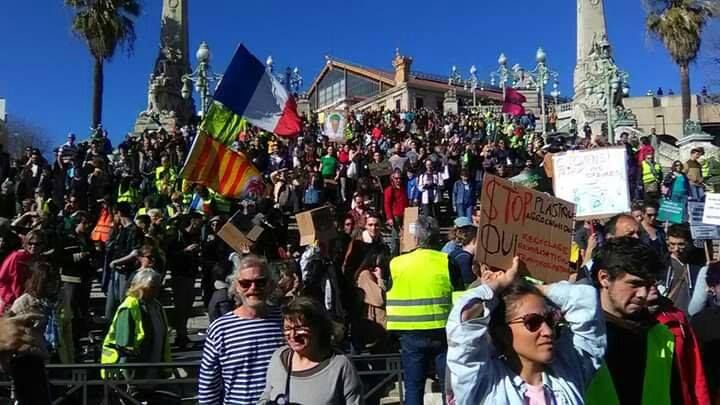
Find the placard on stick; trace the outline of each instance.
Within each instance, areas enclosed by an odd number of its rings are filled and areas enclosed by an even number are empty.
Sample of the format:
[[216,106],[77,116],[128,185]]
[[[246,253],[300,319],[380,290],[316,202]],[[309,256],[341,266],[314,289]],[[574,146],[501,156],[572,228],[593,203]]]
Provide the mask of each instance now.
[[622,147],[610,147],[552,154],[554,195],[576,205],[577,219],[588,219],[607,218],[619,213],[630,213],[630,197],[627,176],[627,168],[626,149]]
[[503,269],[510,268],[514,256],[518,256],[526,265],[531,277],[547,282],[566,280],[570,274],[569,261],[575,209],[575,205],[560,199],[512,183],[496,176],[486,175],[484,179],[481,203],[481,215],[475,259],[479,262]]

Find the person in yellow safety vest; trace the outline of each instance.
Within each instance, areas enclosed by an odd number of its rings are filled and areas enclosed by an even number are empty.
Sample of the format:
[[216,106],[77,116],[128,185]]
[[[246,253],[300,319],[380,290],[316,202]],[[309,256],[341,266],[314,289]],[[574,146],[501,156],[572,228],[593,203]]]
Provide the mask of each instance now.
[[[115,313],[108,332],[103,342],[101,364],[133,363],[134,362],[150,363],[171,362],[167,317],[161,304],[157,299],[161,288],[161,275],[150,268],[143,268],[136,273],[127,292],[127,296]],[[101,378],[106,379],[129,378],[158,378],[155,374],[159,371],[165,374],[165,370],[150,369],[141,376],[126,369],[101,369]]]
[[655,161],[653,153],[648,153],[642,162],[641,167],[642,178],[645,194],[658,194],[660,191],[660,185],[663,178],[661,165]]
[[171,195],[170,200],[170,204],[166,205],[165,210],[168,218],[173,218],[183,213],[186,206],[187,206],[184,201],[184,194],[180,192],[176,191]]
[[162,155],[161,160],[161,165],[155,169],[155,185],[158,193],[168,195],[172,193],[176,186],[178,175],[176,168],[171,165],[170,158],[166,155]]
[[592,270],[593,282],[600,291],[600,302],[605,315],[607,339],[607,348],[603,365],[590,383],[585,395],[585,404],[603,404],[618,405],[622,404],[665,405],[683,403],[682,398],[676,398],[681,392],[679,373],[673,360],[674,336],[667,327],[658,323],[648,312],[648,300],[655,289],[656,278],[663,267],[661,259],[654,250],[635,237],[609,238],[594,256]]
[[133,183],[132,185],[132,179],[129,177],[122,177],[119,186],[118,184],[118,189],[116,202],[118,203],[125,202],[129,204],[133,207],[135,207],[139,204],[140,198],[140,193]]
[[410,252],[394,258],[390,264],[390,275],[386,309],[387,313],[386,322],[387,330],[396,332],[400,336],[403,379],[406,394],[405,405],[422,405],[428,366],[433,361],[440,381],[444,383],[445,361],[447,346],[444,329],[451,309],[452,292],[456,290],[462,290],[464,286],[460,272],[450,261],[447,254],[431,249],[440,234],[437,221],[433,217],[420,216],[415,223],[415,237],[418,248]]

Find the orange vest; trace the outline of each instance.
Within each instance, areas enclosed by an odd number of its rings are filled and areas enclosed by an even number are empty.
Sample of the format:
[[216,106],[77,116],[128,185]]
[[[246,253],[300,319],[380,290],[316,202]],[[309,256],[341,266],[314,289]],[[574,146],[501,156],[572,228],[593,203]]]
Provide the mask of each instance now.
[[111,231],[113,226],[113,217],[111,213],[106,209],[102,209],[100,216],[96,225],[91,235],[91,240],[98,241],[107,242]]

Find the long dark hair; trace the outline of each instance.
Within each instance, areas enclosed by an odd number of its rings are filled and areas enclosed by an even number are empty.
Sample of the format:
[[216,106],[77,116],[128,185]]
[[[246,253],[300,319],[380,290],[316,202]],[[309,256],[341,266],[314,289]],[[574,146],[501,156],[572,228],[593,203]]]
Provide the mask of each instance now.
[[534,295],[547,299],[537,287],[531,283],[523,279],[518,279],[500,293],[497,306],[492,310],[489,325],[489,331],[493,344],[496,348],[499,354],[506,354],[512,350],[511,343],[512,342],[508,324],[508,315],[514,310],[517,303],[524,297],[528,295]]

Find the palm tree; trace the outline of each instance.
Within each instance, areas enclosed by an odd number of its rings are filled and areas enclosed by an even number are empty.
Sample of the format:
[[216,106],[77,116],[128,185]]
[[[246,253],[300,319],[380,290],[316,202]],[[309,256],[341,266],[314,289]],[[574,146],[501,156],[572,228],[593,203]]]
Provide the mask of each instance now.
[[102,101],[104,81],[104,62],[112,59],[118,46],[126,51],[128,55],[132,53],[135,39],[134,19],[139,16],[141,9],[140,3],[136,0],[64,0],[66,6],[73,8],[75,12],[72,23],[72,30],[77,36],[85,41],[94,60],[93,81],[93,101],[92,124],[94,129],[101,123],[102,113]]
[[690,117],[691,108],[689,66],[697,57],[701,46],[703,30],[717,8],[717,0],[645,0],[648,11],[646,22],[646,28],[649,34],[660,40],[668,51],[672,59],[680,67],[680,73],[683,123]]

